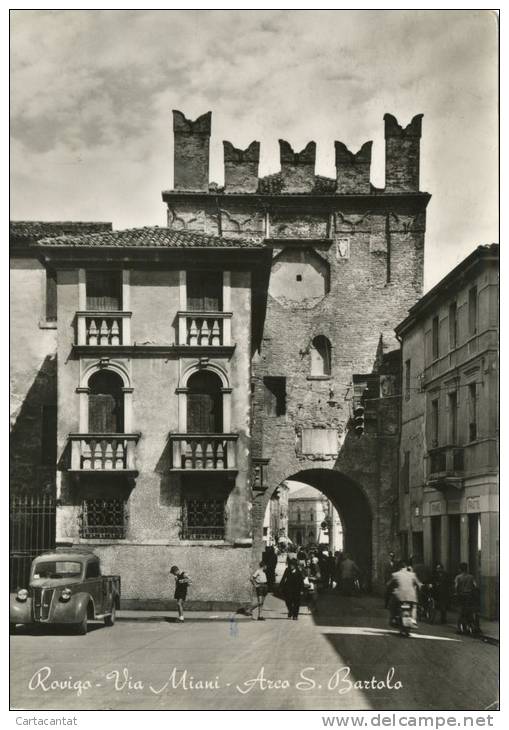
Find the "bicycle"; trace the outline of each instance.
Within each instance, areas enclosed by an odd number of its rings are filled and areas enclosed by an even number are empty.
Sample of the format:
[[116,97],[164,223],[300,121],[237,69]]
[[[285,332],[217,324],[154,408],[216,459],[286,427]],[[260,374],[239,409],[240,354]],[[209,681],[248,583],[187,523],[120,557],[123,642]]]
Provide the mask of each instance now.
[[431,591],[431,586],[426,585],[422,588],[419,602],[417,608],[418,621],[425,621],[430,624],[434,623],[436,615],[436,604]]

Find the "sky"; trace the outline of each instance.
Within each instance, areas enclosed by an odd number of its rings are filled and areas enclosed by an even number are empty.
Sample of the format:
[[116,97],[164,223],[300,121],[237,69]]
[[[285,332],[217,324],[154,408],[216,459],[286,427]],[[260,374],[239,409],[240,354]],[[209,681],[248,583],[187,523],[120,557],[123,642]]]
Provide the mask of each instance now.
[[223,182],[222,140],[244,149],[254,138],[261,142],[260,175],[279,170],[278,138],[287,139],[297,151],[313,138],[317,143],[317,173],[334,177],[334,140],[342,141],[354,152],[366,141],[373,140],[372,184],[384,187],[384,155],[383,114],[390,111],[404,127],[416,113],[424,113],[421,147],[421,190],[433,194],[428,209],[425,257],[425,290],[432,286],[478,245],[498,241],[498,32],[496,15],[489,10],[284,11],[20,10],[11,11],[11,219],[17,220],[105,220],[117,228],[166,224],[160,190],[172,188],[172,108],[177,108],[190,119],[212,110],[211,181]]

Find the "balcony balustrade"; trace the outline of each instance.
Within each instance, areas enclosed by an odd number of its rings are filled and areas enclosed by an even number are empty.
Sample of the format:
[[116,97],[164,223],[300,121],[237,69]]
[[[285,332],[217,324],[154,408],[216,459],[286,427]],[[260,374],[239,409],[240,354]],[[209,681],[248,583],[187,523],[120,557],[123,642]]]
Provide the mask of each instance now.
[[70,434],[71,448],[71,470],[78,472],[92,471],[99,472],[132,472],[136,469],[135,458],[136,443],[141,434],[107,434],[95,433],[93,434]]
[[231,321],[232,313],[228,312],[204,312],[180,311],[178,314],[178,344],[181,346],[210,347],[219,346],[231,346]]
[[445,446],[430,450],[428,454],[429,459],[428,468],[429,480],[441,479],[451,477],[461,477],[464,470],[464,449],[461,447]]
[[225,470],[236,470],[236,448],[237,434],[170,434],[172,457],[172,469],[189,471],[208,470],[224,471]]
[[130,324],[131,312],[93,311],[77,312],[77,345],[96,346],[111,346],[130,345]]

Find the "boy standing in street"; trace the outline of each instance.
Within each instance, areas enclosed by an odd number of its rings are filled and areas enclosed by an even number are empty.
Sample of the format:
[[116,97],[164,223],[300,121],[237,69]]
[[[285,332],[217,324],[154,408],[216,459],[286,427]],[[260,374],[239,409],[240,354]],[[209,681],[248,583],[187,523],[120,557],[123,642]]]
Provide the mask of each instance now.
[[175,580],[175,590],[174,597],[177,602],[178,616],[178,622],[184,622],[184,616],[183,609],[184,601],[186,600],[188,587],[191,582],[185,571],[180,571],[178,567],[175,565],[170,568],[170,574],[174,576]]
[[262,621],[266,619],[262,616],[262,611],[265,599],[268,592],[268,586],[265,563],[262,561],[257,569],[251,578],[251,582],[256,592],[257,603],[256,606],[258,610],[258,620]]

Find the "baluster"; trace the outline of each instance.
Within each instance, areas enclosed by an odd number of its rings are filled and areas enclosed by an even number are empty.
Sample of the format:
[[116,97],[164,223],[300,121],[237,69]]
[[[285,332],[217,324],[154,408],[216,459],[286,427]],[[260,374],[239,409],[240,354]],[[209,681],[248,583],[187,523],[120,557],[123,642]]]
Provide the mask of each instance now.
[[203,448],[202,444],[199,440],[196,444],[194,468],[198,469],[202,469],[204,465],[203,454]]
[[220,440],[217,444],[216,455],[216,469],[224,469],[225,467],[224,449],[223,444]]
[[106,320],[103,319],[101,324],[100,331],[100,338],[99,342],[101,346],[105,346],[109,344],[109,329]]
[[124,469],[124,445],[122,441],[118,441],[115,454],[115,469]]
[[207,319],[203,319],[200,334],[200,345],[205,346],[209,345],[210,332]]
[[218,346],[221,344],[220,339],[220,329],[218,320],[216,319],[213,323],[211,344],[214,346]]
[[191,325],[189,331],[189,345],[192,346],[196,346],[198,343],[198,330],[195,319],[191,319]]
[[86,470],[90,470],[92,468],[91,459],[92,456],[90,446],[87,441],[83,440],[81,443],[82,469]]
[[100,470],[102,467],[102,457],[101,446],[100,442],[93,440],[90,441],[91,455],[91,459],[92,469],[96,470]]
[[205,448],[205,468],[210,469],[215,468],[214,459],[214,455],[213,444],[212,440],[207,440]]
[[94,346],[98,344],[97,333],[97,327],[94,319],[92,319],[88,328],[88,344]]
[[112,321],[111,330],[111,345],[115,346],[120,345],[120,330],[119,325],[117,320],[116,319]]
[[113,455],[112,442],[107,440],[104,455],[104,469],[109,470],[113,469]]

